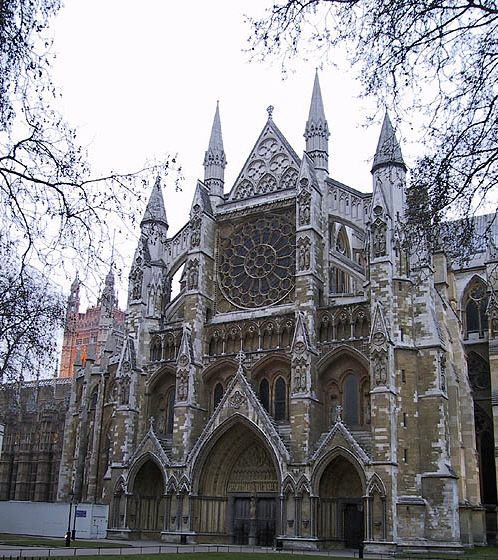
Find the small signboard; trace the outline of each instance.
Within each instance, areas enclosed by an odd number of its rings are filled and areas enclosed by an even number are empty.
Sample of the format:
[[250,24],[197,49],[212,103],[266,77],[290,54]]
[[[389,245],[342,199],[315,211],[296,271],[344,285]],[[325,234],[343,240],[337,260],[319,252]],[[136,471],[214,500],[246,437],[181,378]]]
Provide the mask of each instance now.
[[76,510],[76,517],[86,518],[87,511],[85,510]]

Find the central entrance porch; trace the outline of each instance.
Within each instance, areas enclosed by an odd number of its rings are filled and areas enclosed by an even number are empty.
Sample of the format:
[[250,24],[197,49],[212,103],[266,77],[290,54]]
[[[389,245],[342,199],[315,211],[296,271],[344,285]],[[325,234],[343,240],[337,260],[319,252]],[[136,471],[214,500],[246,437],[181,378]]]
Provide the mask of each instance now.
[[195,531],[199,542],[222,542],[242,545],[273,546],[278,529],[279,509],[279,479],[273,452],[256,431],[243,422],[237,422],[222,434],[206,452],[199,471],[199,484],[196,499],[196,524]]

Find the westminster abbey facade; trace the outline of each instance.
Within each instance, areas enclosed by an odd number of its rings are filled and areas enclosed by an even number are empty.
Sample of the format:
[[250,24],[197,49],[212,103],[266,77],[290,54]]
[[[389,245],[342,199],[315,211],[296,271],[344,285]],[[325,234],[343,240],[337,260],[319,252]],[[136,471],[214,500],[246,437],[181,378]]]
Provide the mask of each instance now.
[[[384,120],[372,165],[373,190],[366,194],[329,177],[328,127],[317,75],[305,130],[305,152],[298,156],[272,118],[272,108],[251,153],[230,191],[224,185],[225,156],[218,107],[204,161],[205,179],[197,183],[187,224],[171,237],[159,178],[153,186],[131,268],[124,334],[109,332],[101,351],[76,360],[65,423],[58,482],[58,500],[67,500],[72,492],[78,501],[109,503],[108,537],[159,539],[170,542],[223,543],[273,545],[277,538],[288,548],[317,549],[365,545],[366,550],[384,552],[422,549],[455,550],[492,541],[496,535],[496,489],[494,408],[498,405],[498,327],[496,225],[489,227],[491,216],[479,218],[475,227],[492,232],[465,269],[454,264],[442,248],[427,261],[406,252],[403,234],[406,192],[404,159],[388,115]],[[172,280],[179,275],[181,290],[172,297]]]

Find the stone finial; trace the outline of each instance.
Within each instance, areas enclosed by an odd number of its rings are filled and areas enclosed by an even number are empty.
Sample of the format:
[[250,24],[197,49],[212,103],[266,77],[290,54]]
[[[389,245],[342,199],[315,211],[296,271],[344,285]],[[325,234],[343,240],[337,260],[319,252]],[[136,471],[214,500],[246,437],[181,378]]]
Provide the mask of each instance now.
[[158,176],[153,186],[147,206],[142,220],[141,225],[145,223],[159,223],[168,228],[168,223],[165,208],[161,185],[161,178]]
[[239,365],[239,370],[243,370],[244,363],[246,359],[246,355],[243,351],[242,348],[238,353],[236,357],[237,361]]
[[272,119],[272,115],[274,110],[274,106],[270,105],[271,106],[268,106],[266,110],[268,114],[268,119]]
[[338,423],[342,423],[342,419],[343,407],[340,405],[336,405],[335,409],[336,417],[336,422]]
[[154,416],[150,416],[149,419],[149,431],[153,432],[154,430],[154,424],[155,420]]
[[372,169],[372,174],[378,167],[393,165],[402,167],[406,169],[399,143],[396,137],[395,132],[387,111],[386,111],[374,158]]

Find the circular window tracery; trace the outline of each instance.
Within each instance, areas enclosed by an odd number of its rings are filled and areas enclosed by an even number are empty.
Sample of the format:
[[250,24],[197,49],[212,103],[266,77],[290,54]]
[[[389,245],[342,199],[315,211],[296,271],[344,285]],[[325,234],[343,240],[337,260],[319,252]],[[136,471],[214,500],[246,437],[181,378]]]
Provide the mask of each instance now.
[[288,217],[278,214],[273,214],[255,218],[232,228],[229,235],[220,239],[219,281],[222,292],[229,301],[238,307],[253,308],[271,305],[280,301],[294,288],[295,264],[295,226]]

